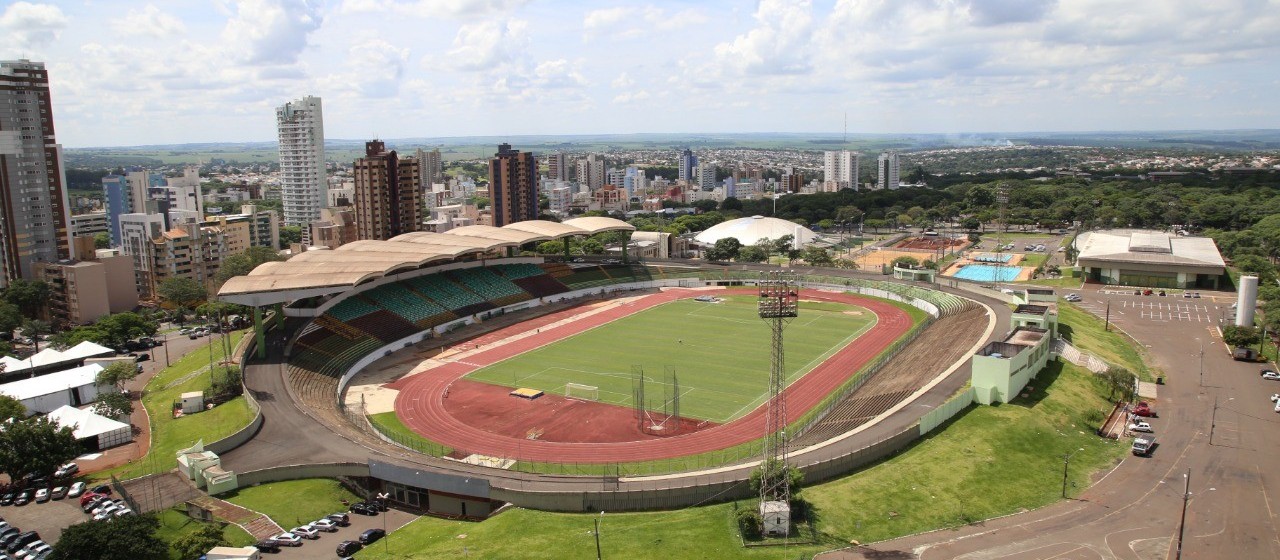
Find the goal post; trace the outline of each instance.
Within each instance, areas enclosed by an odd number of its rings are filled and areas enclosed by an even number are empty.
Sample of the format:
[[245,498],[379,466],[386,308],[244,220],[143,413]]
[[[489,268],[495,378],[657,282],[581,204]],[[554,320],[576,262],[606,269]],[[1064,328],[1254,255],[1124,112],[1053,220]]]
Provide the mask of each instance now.
[[589,385],[574,383],[566,383],[565,388],[565,397],[586,400],[599,401],[599,390],[598,386]]

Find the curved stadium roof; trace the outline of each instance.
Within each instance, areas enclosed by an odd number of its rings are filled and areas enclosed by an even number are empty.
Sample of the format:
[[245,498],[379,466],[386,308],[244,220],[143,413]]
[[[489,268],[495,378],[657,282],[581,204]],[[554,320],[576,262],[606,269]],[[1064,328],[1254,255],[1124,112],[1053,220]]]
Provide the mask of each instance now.
[[717,224],[696,235],[695,240],[702,243],[713,244],[721,239],[730,238],[735,238],[744,245],[753,245],[762,239],[777,239],[787,235],[795,235],[802,246],[817,239],[817,234],[807,228],[790,221],[757,215],[728,221]]
[[319,249],[303,252],[285,261],[264,263],[246,275],[230,278],[217,292],[220,299],[248,305],[263,305],[340,291],[377,278],[438,263],[447,262],[468,254],[479,253],[536,242],[615,231],[633,231],[634,227],[621,220],[604,217],[588,217],[569,220],[562,223],[538,220],[518,222],[499,228],[490,226],[465,226],[442,233],[416,232],[401,235],[388,240],[363,240],[345,244],[334,250]]

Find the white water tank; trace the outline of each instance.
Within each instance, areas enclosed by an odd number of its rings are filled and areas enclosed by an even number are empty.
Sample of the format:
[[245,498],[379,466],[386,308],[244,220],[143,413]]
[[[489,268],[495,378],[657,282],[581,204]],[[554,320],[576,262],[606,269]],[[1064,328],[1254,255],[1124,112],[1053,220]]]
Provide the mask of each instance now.
[[1236,312],[1235,326],[1253,326],[1255,310],[1257,303],[1258,281],[1258,276],[1242,276],[1240,279]]

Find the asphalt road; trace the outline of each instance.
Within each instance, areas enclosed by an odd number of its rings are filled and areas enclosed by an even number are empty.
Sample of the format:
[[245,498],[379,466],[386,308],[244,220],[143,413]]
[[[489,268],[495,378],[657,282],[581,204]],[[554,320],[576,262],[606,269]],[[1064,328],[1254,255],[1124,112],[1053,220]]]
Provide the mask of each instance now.
[[1102,293],[1093,285],[1082,291],[1084,307],[1103,317],[1110,301],[1110,321],[1146,347],[1153,362],[1168,376],[1155,403],[1160,417],[1152,420],[1160,444],[1150,458],[1130,456],[1077,498],[1034,511],[952,530],[928,533],[819,556],[823,558],[1018,559],[1162,559],[1178,557],[1178,539],[1185,489],[1189,485],[1181,558],[1280,559],[1280,533],[1270,495],[1280,486],[1280,455],[1273,444],[1280,419],[1267,396],[1280,390],[1280,382],[1261,380],[1258,365],[1232,361],[1215,328],[1217,319],[1234,300],[1234,294],[1203,292],[1207,297],[1199,299]]

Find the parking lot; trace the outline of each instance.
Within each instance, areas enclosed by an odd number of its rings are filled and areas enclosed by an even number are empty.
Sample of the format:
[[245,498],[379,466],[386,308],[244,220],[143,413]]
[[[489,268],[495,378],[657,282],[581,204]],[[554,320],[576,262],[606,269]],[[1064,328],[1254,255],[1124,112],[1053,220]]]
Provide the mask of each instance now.
[[[359,535],[368,529],[377,528],[387,530],[388,536],[383,539],[395,539],[393,531],[417,518],[415,514],[404,512],[393,508],[376,516],[366,516],[353,513],[349,514],[351,525],[347,527],[340,527],[336,533],[320,533],[320,538],[315,540],[305,540],[301,547],[283,547],[280,553],[270,555],[274,558],[337,558],[336,549],[339,543],[345,540],[358,540]],[[388,546],[380,541],[371,546]]]
[[22,506],[0,506],[0,516],[12,526],[24,531],[37,531],[43,541],[52,545],[57,541],[62,531],[68,526],[89,520],[90,516],[84,514],[78,506],[79,498],[67,498],[60,500],[53,500],[43,503],[32,503]]
[[1172,296],[1134,296],[1131,291],[1100,290],[1093,294],[1083,293],[1083,301],[1076,304],[1099,317],[1107,317],[1107,300],[1111,301],[1110,314],[1112,320],[1123,318],[1161,323],[1178,322],[1199,323],[1207,325],[1215,324],[1234,313],[1224,305],[1219,305],[1209,298],[1192,299]]

